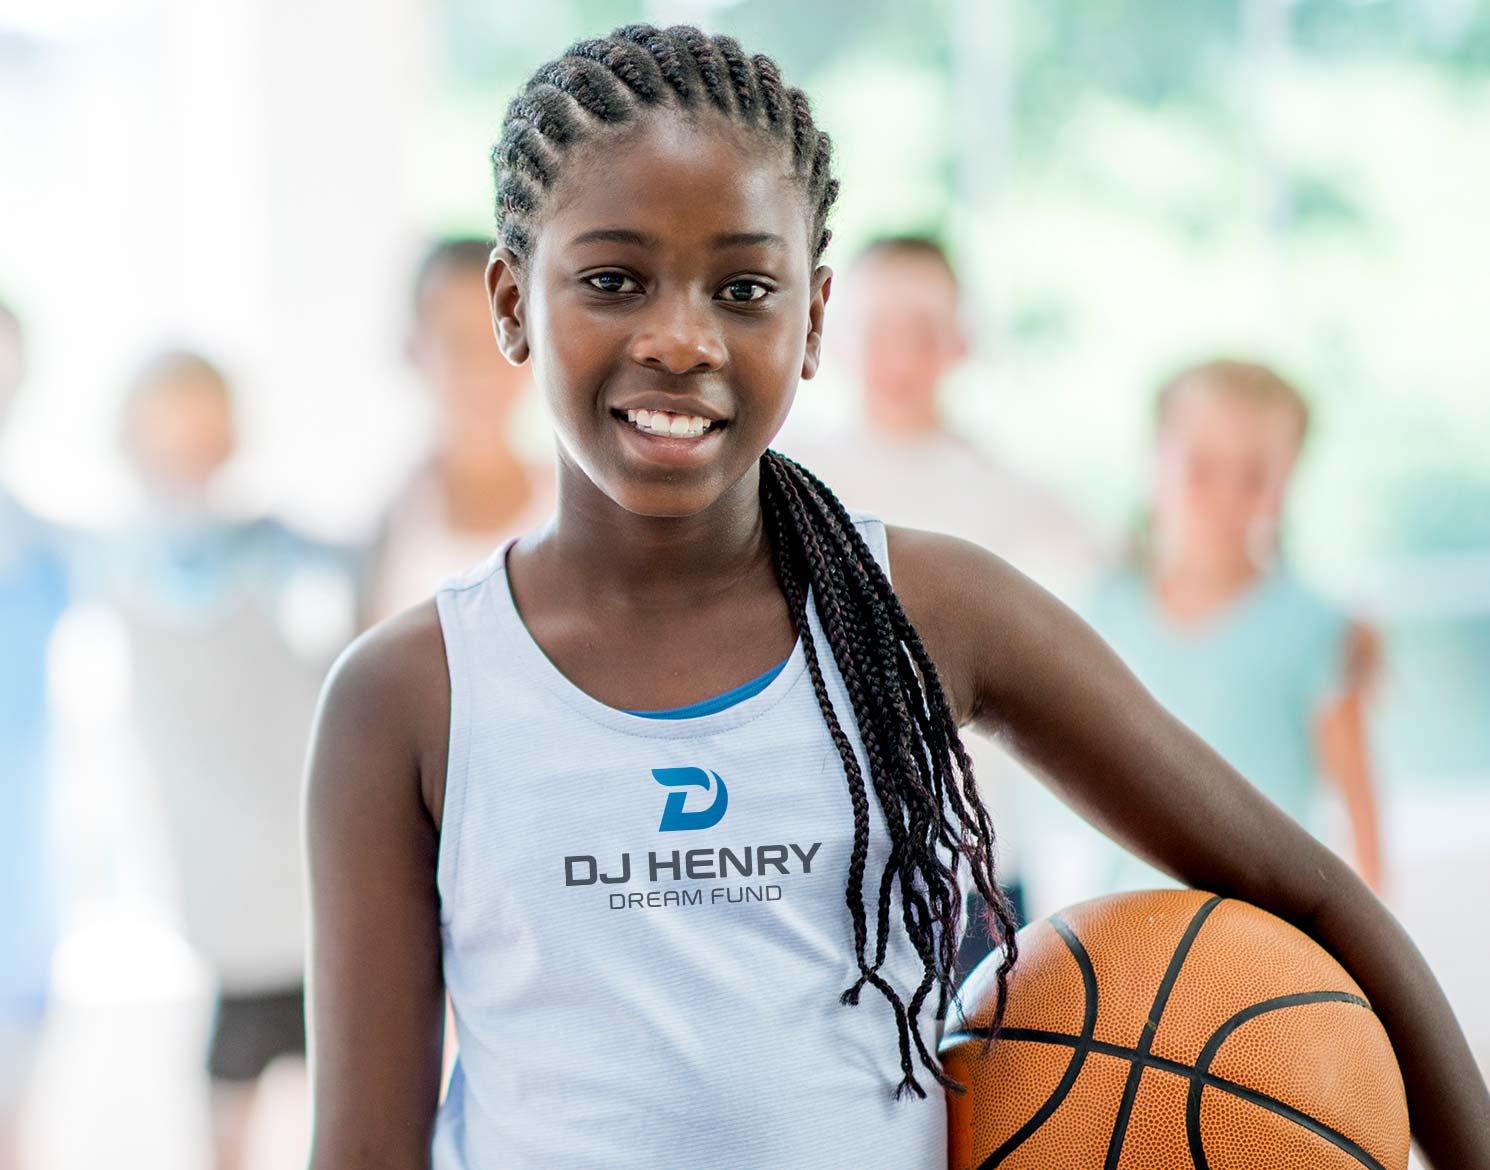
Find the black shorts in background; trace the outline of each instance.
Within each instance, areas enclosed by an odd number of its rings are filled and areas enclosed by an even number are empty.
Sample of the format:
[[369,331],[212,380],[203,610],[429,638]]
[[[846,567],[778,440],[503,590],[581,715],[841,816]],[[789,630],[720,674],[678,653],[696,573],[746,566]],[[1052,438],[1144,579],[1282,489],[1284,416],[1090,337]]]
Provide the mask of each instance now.
[[244,996],[224,996],[218,1000],[208,1062],[208,1071],[213,1080],[228,1082],[250,1082],[256,1080],[274,1060],[281,1056],[304,1056],[306,1047],[303,985],[289,990]]

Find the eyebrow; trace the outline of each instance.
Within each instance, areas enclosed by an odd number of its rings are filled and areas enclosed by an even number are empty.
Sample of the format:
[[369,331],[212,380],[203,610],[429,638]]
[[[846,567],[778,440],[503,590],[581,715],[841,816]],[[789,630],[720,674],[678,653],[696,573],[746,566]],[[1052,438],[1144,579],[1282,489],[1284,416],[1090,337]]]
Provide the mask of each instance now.
[[585,232],[575,237],[571,242],[571,247],[589,243],[614,243],[627,244],[643,247],[653,246],[657,243],[654,238],[632,229],[618,228],[603,228]]
[[[613,227],[596,229],[582,233],[571,241],[571,247],[591,243],[613,243],[644,247],[656,247],[658,242],[657,238],[633,229]],[[784,247],[786,242],[778,235],[767,232],[735,232],[716,235],[710,242],[714,249],[718,250],[731,247],[760,246]]]
[[725,233],[714,237],[711,242],[716,249],[732,247],[765,245],[775,247],[784,247],[786,243],[779,235],[766,232],[738,232],[734,233]]

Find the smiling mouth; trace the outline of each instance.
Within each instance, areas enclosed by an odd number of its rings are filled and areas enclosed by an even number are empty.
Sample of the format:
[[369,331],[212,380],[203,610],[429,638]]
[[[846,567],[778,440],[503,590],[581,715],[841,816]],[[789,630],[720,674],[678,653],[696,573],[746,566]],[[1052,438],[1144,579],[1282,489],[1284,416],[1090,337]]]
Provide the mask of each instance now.
[[623,420],[635,429],[645,434],[661,438],[686,439],[700,439],[712,431],[716,433],[727,425],[726,421],[709,419],[704,417],[658,410],[632,409],[612,412],[616,418]]

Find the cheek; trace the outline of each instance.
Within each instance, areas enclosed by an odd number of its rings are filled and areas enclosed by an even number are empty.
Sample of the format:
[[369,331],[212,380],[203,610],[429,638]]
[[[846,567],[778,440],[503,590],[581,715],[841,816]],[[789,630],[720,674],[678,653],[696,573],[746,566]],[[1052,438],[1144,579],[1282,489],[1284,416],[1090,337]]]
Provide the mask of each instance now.
[[531,313],[527,328],[533,378],[554,418],[571,417],[593,406],[593,390],[602,379],[611,349],[604,324],[564,310],[562,305],[543,304]]
[[760,415],[762,424],[774,434],[782,425],[793,401],[801,376],[805,352],[805,326],[798,327],[794,317],[775,328],[752,330],[750,336],[740,335],[730,339],[730,363],[734,368],[725,375],[733,384],[742,410]]
[[1161,448],[1157,453],[1153,482],[1156,501],[1162,507],[1170,508],[1183,504],[1193,488],[1194,470],[1183,452]]
[[794,316],[790,322],[769,330],[749,331],[729,340],[731,362],[740,368],[759,372],[763,376],[794,384],[799,375],[805,351],[805,328],[799,328]]
[[1264,484],[1258,495],[1257,512],[1275,518],[1280,516],[1284,508],[1287,486],[1287,475],[1281,475]]

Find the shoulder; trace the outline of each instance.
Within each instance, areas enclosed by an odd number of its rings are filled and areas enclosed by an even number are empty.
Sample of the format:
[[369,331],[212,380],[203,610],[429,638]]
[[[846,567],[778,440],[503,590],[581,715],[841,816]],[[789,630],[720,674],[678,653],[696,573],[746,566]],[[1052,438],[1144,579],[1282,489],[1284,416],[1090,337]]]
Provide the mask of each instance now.
[[[340,758],[370,757],[379,764],[371,773],[408,776],[416,770],[425,804],[437,821],[443,801],[444,765],[448,739],[450,700],[444,641],[436,605],[433,598],[376,625],[356,639],[338,658],[327,678],[317,719],[316,754]],[[338,767],[326,771],[328,775],[352,774]]]
[[1339,660],[1354,624],[1345,609],[1284,568],[1275,569],[1250,610],[1253,621],[1264,623],[1271,637],[1292,647],[1295,657],[1301,661],[1317,659]]
[[887,524],[885,530],[897,593],[903,602],[933,611],[943,605],[965,599],[970,592],[981,595],[988,584],[1007,574],[1019,575],[1008,563],[982,546],[971,541],[941,533]]
[[1348,620],[1343,608],[1328,598],[1288,568],[1277,568],[1272,573],[1269,590],[1273,605],[1298,623],[1320,626],[1343,627]]
[[1027,647],[1072,617],[1063,604],[1000,557],[972,541],[924,530],[887,526],[887,536],[895,592],[936,666],[959,720],[973,718],[989,695],[983,681],[998,664],[1022,657]]
[[949,623],[960,626],[973,618],[998,622],[1012,620],[1031,604],[1060,604],[1036,583],[998,555],[974,542],[937,532],[896,526],[885,526],[895,589],[914,624],[932,627]]
[[1371,686],[1379,672],[1382,652],[1380,636],[1375,628],[1285,569],[1277,572],[1273,585],[1274,606],[1279,610],[1292,645],[1311,650],[1317,672],[1330,684],[1327,689],[1350,691]]

